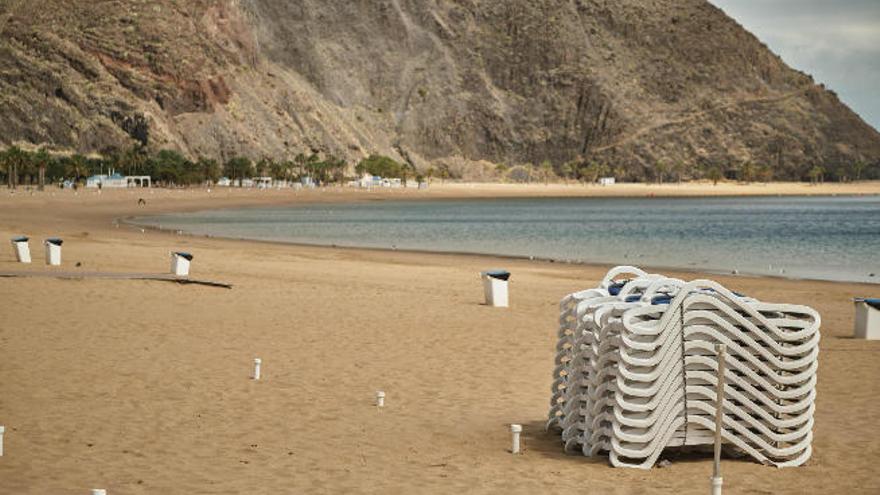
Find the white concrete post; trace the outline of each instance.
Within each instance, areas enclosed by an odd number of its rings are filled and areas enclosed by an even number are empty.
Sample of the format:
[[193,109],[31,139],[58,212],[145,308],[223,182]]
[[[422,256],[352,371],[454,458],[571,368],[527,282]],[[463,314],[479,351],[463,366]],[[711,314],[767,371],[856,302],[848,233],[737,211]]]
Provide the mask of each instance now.
[[107,495],[107,493],[106,489],[91,489],[91,495]]
[[254,368],[253,379],[256,380],[260,380],[261,378],[261,358],[255,358],[254,361]]
[[4,426],[0,426],[0,456],[3,456],[3,439],[5,431],[5,427]]
[[382,408],[380,407],[384,407],[385,393],[384,391],[377,391],[376,394],[376,406]]
[[521,450],[520,439],[520,435],[522,431],[522,426],[518,424],[511,424],[510,428],[512,435],[512,443],[511,454],[519,454]]
[[715,349],[716,349],[718,366],[717,373],[716,408],[715,421],[715,435],[713,476],[711,479],[711,495],[721,495],[722,491],[723,479],[721,475],[720,463],[724,412],[723,408],[724,400],[724,393],[726,354],[726,345],[722,344],[716,344]]

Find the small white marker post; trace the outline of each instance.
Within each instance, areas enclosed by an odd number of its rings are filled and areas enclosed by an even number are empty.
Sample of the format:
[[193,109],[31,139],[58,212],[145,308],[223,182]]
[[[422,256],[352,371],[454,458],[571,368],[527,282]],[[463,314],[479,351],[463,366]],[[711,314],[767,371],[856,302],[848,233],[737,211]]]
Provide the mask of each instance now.
[[91,489],[91,495],[107,495],[107,490],[105,489]]
[[0,426],[0,457],[4,456],[3,455],[3,439],[5,431],[5,426]]
[[512,443],[511,454],[519,454],[521,450],[520,441],[520,435],[522,431],[522,426],[518,424],[511,424],[510,428],[512,435]]
[[261,378],[261,358],[255,358],[254,361],[254,368],[253,379],[256,380],[260,380]]
[[385,393],[384,391],[377,391],[376,394],[376,406],[380,408],[384,407]]
[[717,343],[715,347],[716,351],[718,364],[717,377],[715,426],[714,460],[713,475],[711,482],[711,495],[721,495],[722,491],[723,479],[721,475],[720,464],[724,413],[723,409],[724,399],[725,366],[726,352],[726,345]]

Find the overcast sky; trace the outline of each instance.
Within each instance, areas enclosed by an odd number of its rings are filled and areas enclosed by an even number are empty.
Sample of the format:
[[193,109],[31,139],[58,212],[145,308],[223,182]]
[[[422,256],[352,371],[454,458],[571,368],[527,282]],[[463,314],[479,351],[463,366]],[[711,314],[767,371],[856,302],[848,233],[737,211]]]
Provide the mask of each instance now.
[[816,81],[835,91],[846,104],[876,129],[880,129],[880,0],[710,0],[763,41],[789,65],[812,75]]

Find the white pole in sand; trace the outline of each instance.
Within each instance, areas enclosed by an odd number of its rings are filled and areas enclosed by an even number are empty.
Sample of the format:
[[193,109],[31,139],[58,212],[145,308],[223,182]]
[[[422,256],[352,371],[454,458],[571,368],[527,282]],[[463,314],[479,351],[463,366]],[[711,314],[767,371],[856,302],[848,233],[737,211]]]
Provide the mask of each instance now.
[[382,408],[380,407],[384,407],[385,393],[384,391],[377,391],[376,394],[376,406]]
[[721,495],[722,491],[723,479],[721,475],[720,464],[723,424],[724,410],[723,412],[724,394],[726,345],[722,344],[716,344],[715,349],[716,349],[718,365],[717,376],[716,408],[715,421],[715,433],[714,456],[713,476],[711,480],[711,495]]
[[5,428],[4,426],[0,426],[0,456],[3,456],[3,437],[5,432]]
[[91,489],[91,495],[107,495],[107,493],[106,489]]
[[522,431],[522,426],[518,424],[511,424],[510,428],[512,435],[512,443],[511,454],[519,454],[521,450],[520,441],[520,435]]
[[253,379],[256,380],[260,380],[261,376],[261,362],[262,362],[260,358],[255,358],[254,361],[254,370]]

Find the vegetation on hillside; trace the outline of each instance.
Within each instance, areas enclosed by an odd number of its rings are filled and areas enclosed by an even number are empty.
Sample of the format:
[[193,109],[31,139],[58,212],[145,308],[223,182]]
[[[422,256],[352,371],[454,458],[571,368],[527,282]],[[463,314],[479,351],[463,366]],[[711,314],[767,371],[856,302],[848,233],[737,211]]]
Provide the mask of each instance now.
[[343,182],[348,164],[343,160],[332,156],[322,157],[316,154],[308,155],[299,154],[292,160],[281,161],[265,158],[255,162],[245,157],[233,157],[222,163],[210,158],[200,158],[194,161],[173,150],[161,150],[153,154],[141,147],[134,147],[122,153],[107,156],[53,155],[42,149],[30,152],[14,146],[0,152],[0,178],[11,188],[21,185],[40,187],[48,183],[56,183],[66,179],[81,182],[90,176],[114,172],[125,175],[144,175],[152,177],[154,184],[168,186],[185,186],[212,183],[225,176],[236,182],[253,177],[270,177],[276,180],[297,180],[307,176],[320,183]]
[[[341,183],[351,177],[352,169],[357,176],[365,174],[404,179],[414,178],[420,181],[425,178],[454,179],[459,177],[446,165],[440,164],[419,172],[410,164],[402,163],[383,155],[373,154],[351,167],[345,160],[331,155],[300,154],[289,160],[262,159],[255,161],[245,157],[234,157],[222,162],[209,158],[189,159],[174,150],[162,150],[152,153],[139,146],[109,156],[53,155],[44,148],[28,151],[14,146],[0,152],[0,180],[12,188],[21,185],[41,187],[46,184],[69,180],[80,182],[89,176],[114,172],[126,175],[150,175],[155,184],[165,186],[186,186],[213,183],[223,176],[237,184],[244,179],[259,177],[293,181],[308,177],[320,184]],[[497,180],[520,183],[578,182],[595,183],[602,177],[614,177],[620,181],[667,183],[694,180],[756,182],[764,182],[787,179],[775,175],[773,166],[751,162],[701,165],[695,166],[685,162],[658,162],[649,173],[642,174],[623,166],[614,166],[595,160],[580,158],[556,165],[546,161],[540,164],[499,165],[494,169]],[[880,162],[870,165],[863,161],[857,161],[828,168],[815,164],[805,167],[806,172],[798,179],[812,183],[880,179]]]
[[596,183],[600,177],[614,177],[619,181],[665,183],[698,180],[707,180],[716,183],[723,180],[731,180],[745,183],[796,180],[815,183],[824,181],[843,182],[880,179],[880,162],[872,164],[862,161],[854,161],[826,167],[814,163],[803,167],[803,175],[792,177],[781,174],[770,165],[746,161],[739,163],[711,163],[693,164],[682,161],[670,162],[662,160],[649,169],[634,168],[618,165],[612,165],[594,160],[578,158],[574,160],[555,165],[545,162],[539,165],[523,164],[512,166],[499,165],[496,170],[499,176],[511,182],[544,182],[560,180],[567,182],[572,181],[587,183]]

